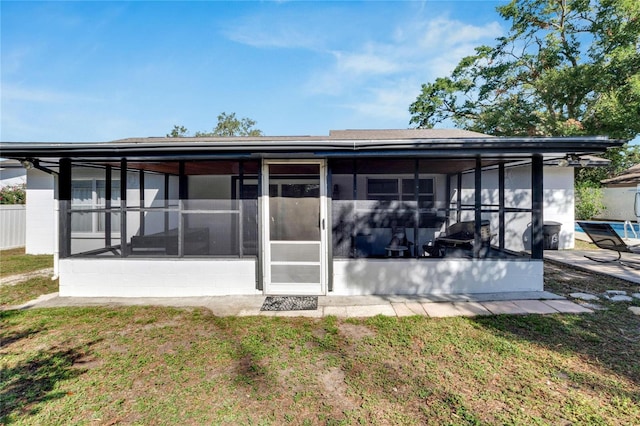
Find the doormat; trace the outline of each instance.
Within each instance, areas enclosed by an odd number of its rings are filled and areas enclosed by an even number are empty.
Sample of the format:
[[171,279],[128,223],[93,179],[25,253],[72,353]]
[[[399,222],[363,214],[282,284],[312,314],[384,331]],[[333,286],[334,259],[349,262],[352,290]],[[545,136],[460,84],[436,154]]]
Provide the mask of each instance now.
[[316,310],[318,303],[318,296],[267,296],[261,308],[261,311],[285,311],[308,310]]

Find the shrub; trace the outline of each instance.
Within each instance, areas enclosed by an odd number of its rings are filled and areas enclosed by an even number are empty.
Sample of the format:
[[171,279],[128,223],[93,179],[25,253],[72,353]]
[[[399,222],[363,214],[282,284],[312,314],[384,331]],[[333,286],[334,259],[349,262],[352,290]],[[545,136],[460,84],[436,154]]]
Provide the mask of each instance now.
[[19,184],[17,185],[11,185],[0,188],[0,204],[26,204],[26,193],[25,184]]
[[577,220],[588,220],[593,218],[606,209],[606,207],[603,203],[603,192],[601,188],[588,181],[578,182],[575,187],[576,193],[575,216]]

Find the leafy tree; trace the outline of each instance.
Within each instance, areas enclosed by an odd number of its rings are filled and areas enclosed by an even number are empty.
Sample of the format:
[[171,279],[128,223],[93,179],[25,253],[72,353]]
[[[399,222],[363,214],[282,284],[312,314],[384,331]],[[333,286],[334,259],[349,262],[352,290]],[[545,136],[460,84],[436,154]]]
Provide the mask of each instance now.
[[628,146],[622,149],[612,149],[608,151],[603,156],[608,158],[610,161],[609,165],[600,167],[590,167],[578,169],[576,176],[577,183],[583,183],[591,187],[599,187],[602,180],[615,176],[619,174],[634,165],[640,163],[640,146],[635,145],[633,146]]
[[[257,123],[253,120],[245,117],[241,119],[236,118],[236,113],[227,114],[225,111],[217,116],[217,125],[211,132],[201,131],[196,131],[194,137],[220,137],[243,136],[262,136],[264,132],[254,127]],[[167,137],[188,137],[188,129],[183,126],[174,125],[174,127]]]
[[494,135],[563,136],[576,135],[602,135],[629,140],[640,134],[640,0],[513,0],[508,4],[497,8],[499,15],[512,24],[507,36],[498,38],[496,46],[479,46],[474,55],[463,58],[451,74],[424,85],[415,102],[410,106],[411,124],[429,128],[450,118],[458,127]]
[[606,209],[606,207],[603,203],[603,192],[600,186],[588,181],[577,183],[575,188],[576,194],[576,199],[575,218],[578,220],[589,220],[594,218]]
[[174,125],[174,127],[170,133],[165,136],[169,137],[173,137],[175,138],[180,137],[187,137],[188,135],[188,130],[186,127],[182,126]]
[[[458,127],[494,135],[557,136],[600,135],[629,140],[640,134],[640,0],[514,0],[497,8],[499,15],[512,24],[507,36],[498,38],[496,46],[479,46],[474,55],[462,59],[449,77],[437,78],[434,82],[422,85],[421,93],[410,107],[411,123],[421,127],[431,127],[446,120],[452,120]],[[603,155],[612,161],[606,168],[581,168],[576,173],[576,217],[590,218],[603,208],[599,189],[601,180],[614,175],[640,161],[638,147],[611,149]]]

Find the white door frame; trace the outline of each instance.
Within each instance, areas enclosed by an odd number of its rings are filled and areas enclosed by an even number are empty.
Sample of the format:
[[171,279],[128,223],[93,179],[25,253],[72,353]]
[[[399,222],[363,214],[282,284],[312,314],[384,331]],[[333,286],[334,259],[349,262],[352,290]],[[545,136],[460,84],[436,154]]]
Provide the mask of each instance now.
[[327,243],[328,239],[327,202],[327,191],[326,187],[327,177],[327,172],[326,161],[321,159],[291,159],[281,160],[263,159],[262,164],[262,204],[261,224],[262,230],[260,237],[262,241],[261,263],[264,294],[274,294],[271,288],[271,264],[269,194],[269,165],[276,164],[289,164],[293,165],[298,164],[312,164],[319,165],[320,183],[320,209],[320,281],[318,290],[316,295],[326,295],[328,286],[328,254]]

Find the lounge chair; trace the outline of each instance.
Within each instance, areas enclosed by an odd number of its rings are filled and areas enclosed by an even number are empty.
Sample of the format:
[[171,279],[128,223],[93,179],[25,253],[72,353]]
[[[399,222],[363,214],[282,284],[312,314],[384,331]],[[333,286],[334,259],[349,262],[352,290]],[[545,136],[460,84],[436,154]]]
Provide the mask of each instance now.
[[590,260],[602,263],[609,263],[613,262],[618,263],[623,266],[640,269],[640,261],[622,260],[622,253],[629,253],[640,254],[640,244],[632,245],[628,245],[616,232],[609,223],[599,223],[585,222],[577,221],[578,224],[584,231],[598,248],[602,249],[611,250],[617,252],[618,257],[614,259],[609,259],[597,258],[586,255],[584,256]]

